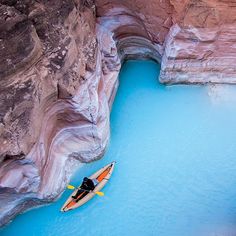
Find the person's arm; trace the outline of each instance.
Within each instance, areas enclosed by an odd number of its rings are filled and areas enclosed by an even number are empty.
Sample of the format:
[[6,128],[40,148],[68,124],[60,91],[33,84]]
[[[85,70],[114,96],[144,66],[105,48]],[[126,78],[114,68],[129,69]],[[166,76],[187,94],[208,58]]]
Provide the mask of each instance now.
[[89,178],[88,185],[92,191],[93,189],[94,191],[95,186],[93,181],[90,179]]

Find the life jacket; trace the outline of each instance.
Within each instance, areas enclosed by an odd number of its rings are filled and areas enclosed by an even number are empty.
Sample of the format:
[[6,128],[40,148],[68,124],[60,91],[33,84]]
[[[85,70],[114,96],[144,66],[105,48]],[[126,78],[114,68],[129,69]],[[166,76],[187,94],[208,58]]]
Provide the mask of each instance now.
[[94,190],[95,186],[92,180],[88,178],[85,177],[81,186],[82,189],[89,190]]

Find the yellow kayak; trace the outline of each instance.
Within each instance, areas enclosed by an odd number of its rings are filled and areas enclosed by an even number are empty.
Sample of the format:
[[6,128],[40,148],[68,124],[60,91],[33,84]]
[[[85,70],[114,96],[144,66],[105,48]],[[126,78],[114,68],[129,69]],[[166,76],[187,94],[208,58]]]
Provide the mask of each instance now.
[[61,209],[62,212],[64,212],[77,208],[85,203],[95,196],[97,191],[99,191],[103,188],[110,178],[113,171],[114,170],[115,162],[112,162],[99,170],[88,178],[91,179],[96,179],[97,183],[98,183],[93,191],[89,191],[83,190],[81,188],[81,193],[78,197],[77,199],[72,198],[72,196],[74,196],[80,187],[79,187],[73,191],[73,192],[67,200]]

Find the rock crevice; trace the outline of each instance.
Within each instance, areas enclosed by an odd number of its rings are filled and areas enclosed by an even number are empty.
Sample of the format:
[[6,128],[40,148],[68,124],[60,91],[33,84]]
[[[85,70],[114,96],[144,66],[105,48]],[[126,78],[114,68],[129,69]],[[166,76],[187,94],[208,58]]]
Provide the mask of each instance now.
[[236,53],[235,40],[236,4],[231,1],[205,0],[196,1],[190,0],[169,0],[161,1],[151,0],[147,2],[139,0],[126,1],[114,0],[66,0],[34,1],[28,0],[12,1],[0,0],[0,144],[0,225],[4,225],[17,214],[33,206],[54,200],[61,194],[74,170],[80,162],[90,162],[103,156],[109,140],[109,115],[118,85],[118,74],[124,60],[132,58],[149,58],[161,63],[160,81],[164,83],[236,83],[235,57]]

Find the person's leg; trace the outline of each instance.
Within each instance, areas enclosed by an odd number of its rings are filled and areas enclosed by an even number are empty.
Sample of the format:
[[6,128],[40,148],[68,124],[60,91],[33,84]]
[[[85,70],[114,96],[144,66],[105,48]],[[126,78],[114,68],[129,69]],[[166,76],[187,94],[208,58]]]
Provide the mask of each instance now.
[[72,198],[77,199],[79,195],[84,191],[82,190],[80,188],[74,196],[72,196]]

